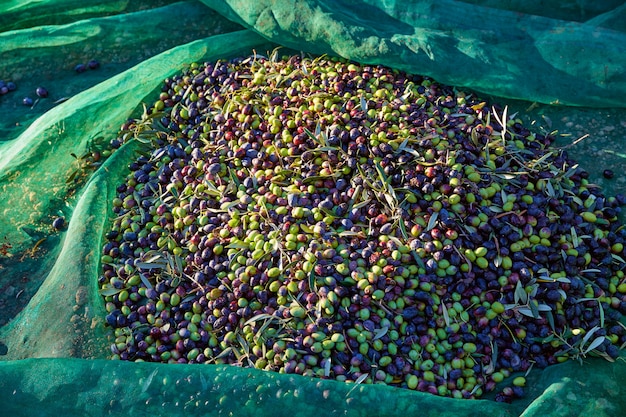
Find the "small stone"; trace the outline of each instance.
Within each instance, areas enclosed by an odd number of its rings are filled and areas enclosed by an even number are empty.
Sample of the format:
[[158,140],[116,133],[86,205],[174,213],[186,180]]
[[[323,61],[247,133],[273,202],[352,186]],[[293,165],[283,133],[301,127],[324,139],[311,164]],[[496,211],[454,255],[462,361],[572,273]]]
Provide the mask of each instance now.
[[614,173],[611,169],[607,169],[603,171],[603,175],[606,179],[610,179],[614,177]]

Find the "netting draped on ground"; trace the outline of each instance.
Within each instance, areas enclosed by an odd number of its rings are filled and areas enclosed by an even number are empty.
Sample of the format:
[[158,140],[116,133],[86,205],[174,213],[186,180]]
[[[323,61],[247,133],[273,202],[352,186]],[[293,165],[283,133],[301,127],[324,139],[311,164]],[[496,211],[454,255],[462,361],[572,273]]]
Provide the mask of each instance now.
[[[182,415],[193,411],[237,415],[444,415],[542,416],[549,415],[611,416],[626,412],[626,405],[619,381],[626,377],[623,359],[611,364],[599,358],[586,358],[583,366],[573,361],[530,372],[526,397],[508,405],[487,400],[455,400],[383,386],[347,384],[224,366],[192,366],[109,362],[111,333],[104,320],[106,312],[97,284],[103,235],[113,216],[110,203],[140,144],[130,141],[98,167],[87,166],[83,156],[105,151],[123,122],[142,113],[143,104],[154,102],[163,80],[194,62],[270,53],[277,45],[304,53],[338,55],[361,63],[380,64],[432,77],[440,82],[507,99],[517,108],[539,107],[543,123],[572,129],[608,123],[587,148],[579,148],[580,164],[598,178],[603,167],[622,173],[624,154],[619,131],[625,127],[622,110],[603,110],[626,106],[624,7],[618,2],[578,2],[576,8],[543,2],[401,1],[260,1],[116,2],[55,0],[37,3],[16,0],[0,6],[0,79],[15,86],[0,96],[0,392],[6,412],[37,411],[41,416],[80,412],[85,415],[123,415],[148,408],[154,415]],[[618,179],[607,184],[607,194],[623,192],[624,184]],[[567,106],[556,110],[543,105],[551,103],[585,107],[579,114]],[[66,220],[61,232],[51,225],[58,216]],[[48,97],[38,97],[36,87],[46,87]],[[570,144],[576,137],[562,137],[560,144]],[[97,59],[92,67],[76,68]]]

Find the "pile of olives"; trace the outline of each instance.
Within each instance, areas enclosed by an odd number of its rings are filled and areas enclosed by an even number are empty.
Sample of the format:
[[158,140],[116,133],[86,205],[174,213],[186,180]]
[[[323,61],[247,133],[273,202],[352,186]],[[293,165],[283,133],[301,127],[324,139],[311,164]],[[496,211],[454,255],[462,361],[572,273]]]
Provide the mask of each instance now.
[[[613,360],[626,337],[619,319],[626,310],[624,244],[626,233],[618,220],[622,196],[606,198],[562,149],[552,147],[553,136],[533,132],[503,108],[429,79],[380,66],[360,65],[331,57],[256,56],[192,65],[182,73],[166,80],[158,100],[139,118],[128,121],[112,144],[114,149],[133,139],[144,142],[142,154],[129,164],[129,174],[112,202],[114,217],[103,248],[100,287],[106,302],[107,322],[115,331],[113,358],[136,361],[231,364],[357,383],[381,383],[457,398],[475,398],[494,389],[505,378],[573,358],[597,355]],[[497,394],[495,400],[508,401],[523,394],[524,376],[519,376]]]

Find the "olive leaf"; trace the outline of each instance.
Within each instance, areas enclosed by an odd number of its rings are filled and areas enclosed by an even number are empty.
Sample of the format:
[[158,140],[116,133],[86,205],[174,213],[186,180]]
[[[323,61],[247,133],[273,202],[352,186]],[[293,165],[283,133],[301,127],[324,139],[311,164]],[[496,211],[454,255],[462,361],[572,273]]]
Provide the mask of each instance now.
[[375,334],[373,338],[372,337],[372,341],[377,340],[381,338],[385,335],[386,335],[389,329],[389,326],[385,326],[383,327],[374,331]]
[[450,319],[447,307],[445,303],[443,302],[441,303],[442,311],[442,312],[446,326],[450,326]]
[[331,368],[332,359],[330,356],[328,359],[327,357],[324,366],[324,375],[325,377],[329,377]]
[[514,300],[516,304],[523,303],[521,304],[526,304],[528,300],[528,295],[525,289],[521,283],[521,281],[518,281],[516,285],[515,291],[514,294]]
[[99,292],[102,296],[110,296],[118,294],[125,289],[121,288],[120,289],[114,288],[103,288],[105,289],[100,289]]
[[433,212],[430,217],[427,226],[426,231],[430,231],[431,230],[435,227],[439,214],[439,212]]
[[150,373],[150,374],[146,379],[142,386],[141,392],[144,393],[148,390],[154,379],[154,378],[158,372],[158,369],[154,369],[154,371]]

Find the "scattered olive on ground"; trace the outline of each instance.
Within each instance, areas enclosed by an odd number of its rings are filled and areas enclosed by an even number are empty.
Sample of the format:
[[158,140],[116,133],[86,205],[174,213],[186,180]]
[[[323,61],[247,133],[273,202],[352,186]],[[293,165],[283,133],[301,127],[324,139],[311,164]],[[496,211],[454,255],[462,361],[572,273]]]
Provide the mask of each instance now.
[[15,83],[11,81],[5,82],[4,80],[0,80],[0,96],[8,94],[8,93],[13,91],[17,88]]
[[48,91],[46,88],[42,87],[37,87],[36,90],[36,95],[39,97],[44,98],[48,97]]
[[52,225],[52,227],[57,230],[62,230],[65,226],[65,218],[63,217],[57,217],[53,220]]
[[79,73],[83,73],[87,71],[88,69],[93,70],[94,70],[100,67],[100,62],[94,59],[90,59],[87,64],[81,63],[75,65],[74,70],[75,72]]

